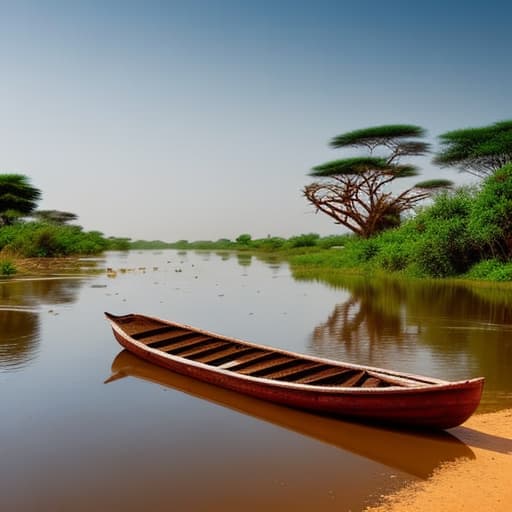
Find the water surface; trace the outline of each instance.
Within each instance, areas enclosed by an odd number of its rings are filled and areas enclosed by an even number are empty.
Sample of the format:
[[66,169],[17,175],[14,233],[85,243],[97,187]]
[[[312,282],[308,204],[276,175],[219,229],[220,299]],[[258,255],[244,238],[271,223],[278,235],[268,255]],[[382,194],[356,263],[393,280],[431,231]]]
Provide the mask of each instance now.
[[415,434],[350,423],[291,410],[197,382],[150,365],[120,350],[103,317],[103,310],[115,313],[141,312],[175,320],[236,337],[306,353],[453,379],[483,375],[488,379],[481,410],[511,407],[511,380],[510,303],[508,294],[453,285],[401,284],[352,278],[332,283],[293,278],[287,265],[276,260],[262,261],[248,254],[153,252],[108,253],[98,266],[112,271],[89,277],[8,281],[0,282],[0,395],[3,412],[0,427],[0,491],[3,511],[88,510],[295,511],[360,510],[389,490],[419,478],[427,478],[440,463],[459,457],[474,457],[471,448],[457,439],[457,429],[437,435]]

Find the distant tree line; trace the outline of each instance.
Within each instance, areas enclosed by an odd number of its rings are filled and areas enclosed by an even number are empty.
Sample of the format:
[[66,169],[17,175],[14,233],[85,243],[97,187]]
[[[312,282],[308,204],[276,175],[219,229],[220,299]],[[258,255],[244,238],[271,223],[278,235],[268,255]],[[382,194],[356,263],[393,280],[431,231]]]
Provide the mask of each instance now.
[[[32,185],[28,177],[22,174],[0,174],[0,252],[4,254],[26,257],[39,257],[62,256],[74,254],[94,254],[109,249],[129,249],[129,239],[112,237],[106,238],[100,231],[84,231],[82,227],[71,223],[77,220],[79,216],[74,213],[57,210],[38,210],[37,206],[42,196],[42,191]],[[10,265],[4,264],[4,269],[0,274],[6,274],[5,269]]]

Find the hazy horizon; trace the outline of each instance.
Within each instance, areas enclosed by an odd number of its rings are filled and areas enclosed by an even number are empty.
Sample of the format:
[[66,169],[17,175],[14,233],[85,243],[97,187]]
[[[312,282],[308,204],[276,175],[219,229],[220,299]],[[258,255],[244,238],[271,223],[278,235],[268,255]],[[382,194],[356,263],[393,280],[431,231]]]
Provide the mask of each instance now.
[[[347,154],[327,147],[332,136],[358,128],[391,123],[414,123],[428,129],[430,142],[446,130],[484,125],[512,117],[509,24],[512,7],[501,2],[433,2],[414,4],[405,1],[379,2],[290,1],[250,3],[222,0],[175,2],[1,2],[0,53],[3,79],[0,83],[0,172],[25,173],[44,194],[39,208],[73,211],[85,229],[97,229],[109,235],[161,240],[234,238],[245,231],[256,237],[287,236],[308,232],[327,234],[344,232],[329,217],[315,213],[300,191],[311,180],[307,175],[311,167]],[[428,157],[420,161],[423,172],[418,181],[443,176],[460,183],[471,179],[455,170],[435,168]]]

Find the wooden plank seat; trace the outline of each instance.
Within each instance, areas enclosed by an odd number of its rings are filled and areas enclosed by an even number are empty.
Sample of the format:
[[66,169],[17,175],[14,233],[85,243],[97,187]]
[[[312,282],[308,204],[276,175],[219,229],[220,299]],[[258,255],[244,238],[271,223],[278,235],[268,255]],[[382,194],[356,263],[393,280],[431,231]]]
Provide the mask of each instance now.
[[264,378],[280,380],[285,378],[289,378],[289,380],[293,380],[294,376],[297,375],[297,378],[301,378],[296,374],[303,374],[307,370],[311,370],[320,366],[324,366],[320,363],[312,362],[305,362],[300,360],[296,360],[294,365],[286,368],[272,371],[264,375]]
[[338,367],[333,367],[325,366],[319,371],[302,378],[301,378],[292,382],[303,384],[316,384],[322,381],[327,378],[329,378],[350,372],[352,375],[353,371],[352,370],[348,370]]
[[216,341],[212,338],[210,343],[202,343],[199,345],[188,349],[184,351],[179,354],[180,357],[188,358],[196,354],[200,355],[205,353],[209,354],[211,350],[226,346],[227,342],[221,341]]
[[240,374],[245,375],[254,375],[259,373],[263,370],[280,366],[285,363],[287,363],[294,360],[294,359],[287,356],[280,356],[276,355],[278,356],[260,361],[256,361],[252,364],[241,369],[235,371]]
[[214,364],[217,362],[220,364],[240,355],[244,354],[250,351],[252,353],[256,349],[251,349],[244,346],[235,345],[231,344],[231,346],[218,351],[214,353],[202,356],[194,356],[193,359],[198,362],[206,364]]
[[245,364],[258,360],[262,358],[268,357],[271,352],[260,350],[255,351],[257,352],[252,351],[251,353],[238,357],[235,359],[228,361],[217,366],[218,368],[231,370],[235,372],[237,367],[241,367]]
[[335,381],[336,384],[345,387],[356,387],[364,380],[369,376],[365,371],[357,371],[356,373],[352,370],[353,375],[346,378],[344,374],[342,379],[337,378]]
[[153,348],[157,348],[158,344],[162,344],[164,342],[176,339],[183,339],[184,337],[197,335],[198,334],[191,331],[181,329],[177,329],[170,332],[165,332],[157,334],[152,335],[146,338],[139,340],[143,343]]
[[179,352],[185,350],[205,341],[211,339],[209,336],[196,334],[195,336],[188,338],[184,340],[178,340],[174,342],[171,342],[167,345],[160,347],[159,346],[159,350],[176,355],[179,355]]

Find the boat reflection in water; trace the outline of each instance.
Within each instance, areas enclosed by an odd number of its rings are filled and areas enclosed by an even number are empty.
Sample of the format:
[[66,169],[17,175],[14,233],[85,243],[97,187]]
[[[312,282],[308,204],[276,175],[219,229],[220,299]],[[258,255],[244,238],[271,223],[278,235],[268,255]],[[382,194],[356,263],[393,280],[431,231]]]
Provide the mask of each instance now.
[[335,418],[317,415],[270,403],[198,381],[151,364],[124,350],[117,355],[112,364],[113,375],[107,379],[106,383],[128,376],[146,380],[171,388],[268,422],[372,460],[420,478],[427,478],[442,463],[463,457],[472,459],[476,457],[469,447],[457,438],[445,431],[431,433],[394,430],[362,424],[357,424]]

